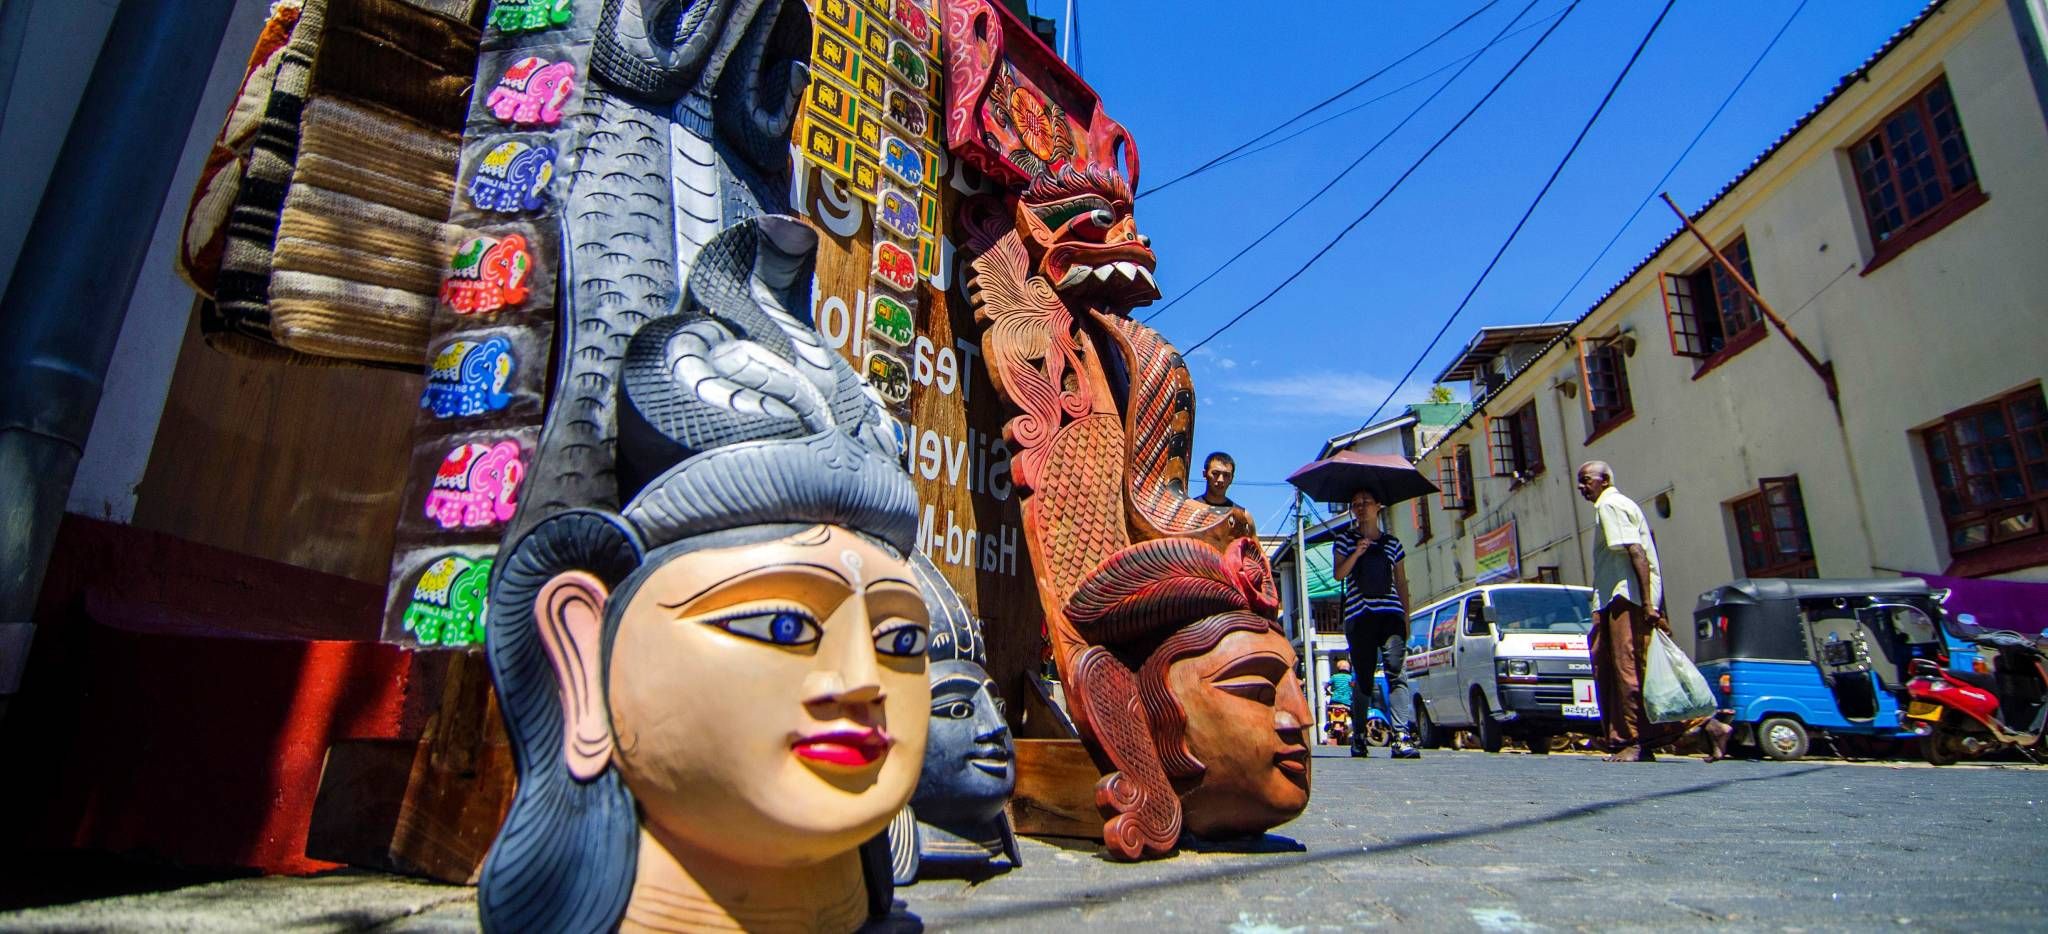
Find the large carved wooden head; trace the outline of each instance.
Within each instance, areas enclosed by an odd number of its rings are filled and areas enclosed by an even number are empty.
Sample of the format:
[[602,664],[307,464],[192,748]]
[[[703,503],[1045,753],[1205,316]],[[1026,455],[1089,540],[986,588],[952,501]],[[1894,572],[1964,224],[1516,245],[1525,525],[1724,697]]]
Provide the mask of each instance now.
[[1112,557],[1070,599],[1064,613],[1085,636],[1124,655],[1144,659],[1135,679],[1152,747],[1178,795],[1184,828],[1209,838],[1261,832],[1292,819],[1306,807],[1310,788],[1306,700],[1294,671],[1297,655],[1270,616],[1275,596],[1267,569],[1253,542],[1245,540],[1220,553],[1197,540],[1167,538],[1138,543]]
[[961,868],[985,865],[1002,855],[1013,867],[1021,863],[1005,806],[1016,784],[1015,748],[996,685],[987,670],[986,644],[979,621],[933,563],[921,553],[912,554],[912,565],[930,612],[932,635],[928,650],[931,691],[930,728],[922,773],[908,812],[890,827],[889,845],[896,884],[916,882],[922,864],[938,864]]
[[617,390],[619,511],[570,510],[540,522],[510,549],[492,589],[487,649],[520,766],[517,796],[484,870],[479,902],[487,927],[555,930],[611,927],[626,909],[642,833],[682,861],[691,852],[739,867],[807,865],[849,852],[877,835],[910,797],[923,763],[929,705],[927,605],[907,557],[915,540],[915,496],[886,417],[847,364],[823,345],[802,314],[815,235],[795,219],[770,216],[727,228],[698,257],[681,310],[642,326],[626,347]]

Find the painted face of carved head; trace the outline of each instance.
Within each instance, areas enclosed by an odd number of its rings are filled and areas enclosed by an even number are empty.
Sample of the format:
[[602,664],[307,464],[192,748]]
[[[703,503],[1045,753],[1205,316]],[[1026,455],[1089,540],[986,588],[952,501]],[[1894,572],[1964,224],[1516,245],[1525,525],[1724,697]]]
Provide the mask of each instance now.
[[1181,796],[1186,828],[1203,837],[1221,837],[1262,831],[1292,819],[1306,807],[1310,784],[1309,751],[1305,744],[1305,724],[1311,719],[1295,669],[1295,652],[1280,632],[1263,627],[1230,632],[1212,650],[1175,661],[1166,669],[1165,685],[1186,712],[1185,744],[1189,753],[1206,767],[1198,785]]
[[933,662],[931,672],[932,693],[929,734],[922,777],[912,804],[921,819],[935,823],[955,821],[985,822],[999,812],[1015,785],[1014,746],[992,681],[981,666],[962,658]]
[[1040,260],[1040,271],[1064,298],[1104,308],[1125,308],[1149,303],[1161,295],[1153,278],[1157,260],[1146,237],[1138,233],[1132,211],[1132,198],[1127,181],[1114,171],[1092,167],[1084,169],[1067,169],[1054,176],[1040,176],[1017,200],[1018,223]]
[[843,528],[820,526],[782,541],[684,553],[650,574],[624,608],[608,659],[608,692],[617,766],[642,809],[645,823],[669,845],[698,848],[744,865],[800,865],[849,851],[881,830],[914,790],[924,758],[929,686],[926,675],[927,611],[907,562]]

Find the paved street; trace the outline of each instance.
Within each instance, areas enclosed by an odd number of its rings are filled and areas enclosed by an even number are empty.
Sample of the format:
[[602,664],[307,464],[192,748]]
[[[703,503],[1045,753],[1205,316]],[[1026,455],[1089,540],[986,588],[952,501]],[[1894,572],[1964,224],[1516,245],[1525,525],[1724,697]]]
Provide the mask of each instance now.
[[[1024,842],[1025,867],[984,881],[935,880],[898,893],[932,930],[1080,930],[1076,923],[1120,929],[1280,932],[1376,927],[1493,932],[1731,927],[1764,930],[1911,928],[1972,931],[2048,929],[2048,770],[2034,767],[1731,761],[1709,765],[1690,757],[1637,766],[1607,765],[1590,756],[1433,752],[1420,762],[1356,761],[1319,751],[1311,811],[1255,846],[1219,846],[1140,866],[1109,863],[1093,847]],[[468,930],[475,925],[469,890],[345,872],[315,879],[241,880],[0,915],[0,930]]]

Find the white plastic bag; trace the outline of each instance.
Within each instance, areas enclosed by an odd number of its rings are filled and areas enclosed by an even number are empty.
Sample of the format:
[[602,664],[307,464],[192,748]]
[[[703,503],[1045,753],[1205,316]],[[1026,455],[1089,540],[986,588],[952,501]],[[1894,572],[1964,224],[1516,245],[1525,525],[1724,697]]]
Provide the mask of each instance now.
[[1657,630],[1653,635],[1646,662],[1643,696],[1647,715],[1652,722],[1678,722],[1712,715],[1717,710],[1714,698],[1705,679],[1689,659],[1663,631]]

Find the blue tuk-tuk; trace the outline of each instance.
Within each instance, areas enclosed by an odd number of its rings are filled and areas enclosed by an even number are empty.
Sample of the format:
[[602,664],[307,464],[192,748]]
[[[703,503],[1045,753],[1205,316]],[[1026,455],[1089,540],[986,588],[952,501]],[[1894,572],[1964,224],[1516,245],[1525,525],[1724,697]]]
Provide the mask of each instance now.
[[1806,754],[1813,734],[1826,734],[1840,746],[1876,748],[1874,741],[1903,740],[1915,735],[1900,722],[1910,664],[1926,657],[1946,666],[1948,650],[1941,618],[1944,592],[1914,578],[1814,580],[1740,579],[1701,594],[1694,613],[1695,657],[1723,709],[1733,709],[1738,741],[1753,741],[1770,759],[1793,760]]

